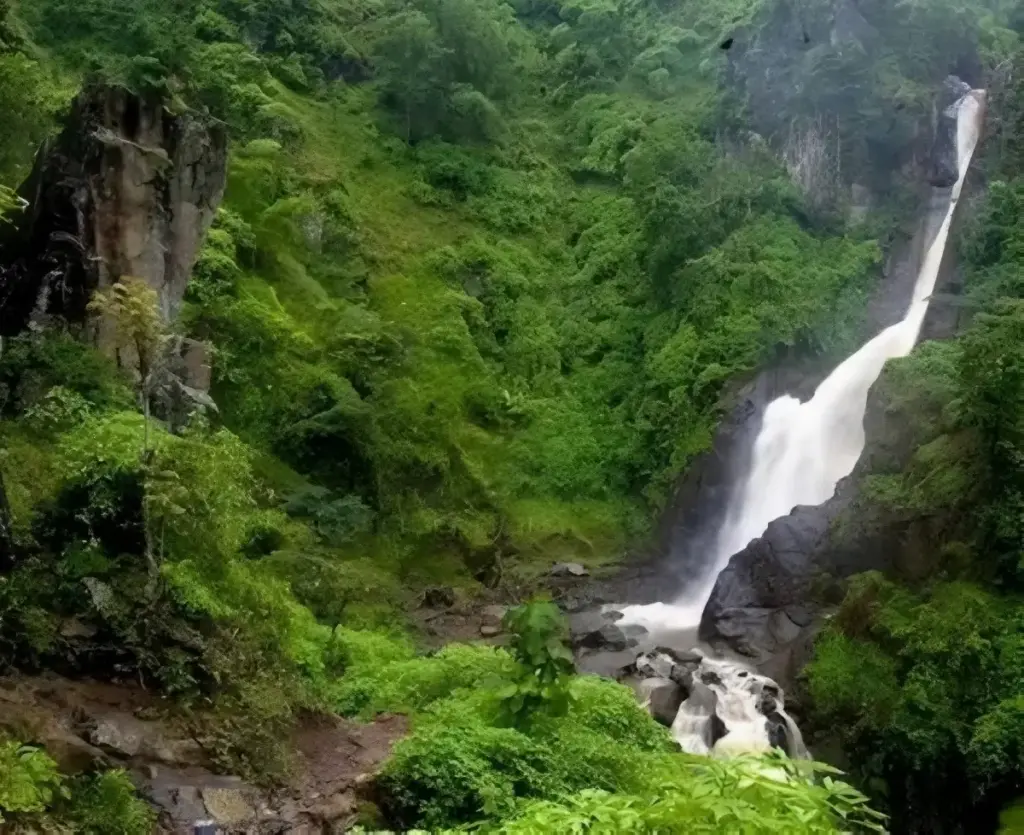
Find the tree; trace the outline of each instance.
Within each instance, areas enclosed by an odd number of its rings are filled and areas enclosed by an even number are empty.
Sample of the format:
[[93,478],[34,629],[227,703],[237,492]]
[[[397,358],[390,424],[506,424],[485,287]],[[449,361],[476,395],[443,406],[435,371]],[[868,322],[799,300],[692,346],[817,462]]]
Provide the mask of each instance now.
[[510,650],[523,669],[518,680],[505,686],[499,693],[505,713],[512,724],[519,726],[527,725],[536,712],[557,716],[564,715],[571,703],[570,682],[575,670],[572,653],[566,644],[567,627],[561,612],[555,604],[548,602],[534,602],[511,610],[505,615],[505,626],[511,633]]
[[[150,445],[150,420],[154,374],[163,351],[167,334],[166,325],[160,312],[158,294],[140,278],[127,276],[121,278],[109,288],[96,293],[88,306],[89,311],[98,316],[101,338],[106,330],[112,331],[113,344],[122,364],[135,364],[137,393],[143,406],[144,420],[143,446],[140,455],[145,479],[163,487],[156,494],[161,506],[170,504],[176,492],[165,479],[151,472],[153,463]],[[146,556],[150,569],[150,596],[154,595],[159,576],[159,568],[154,549],[152,532],[150,528],[151,502],[147,497],[143,502]]]
[[455,139],[493,139],[499,120],[491,100],[506,99],[513,90],[517,40],[510,8],[495,2],[480,3],[473,0],[421,0],[383,20],[377,27],[372,49],[379,73],[384,82],[385,101],[402,118],[406,141],[415,141],[439,133]]

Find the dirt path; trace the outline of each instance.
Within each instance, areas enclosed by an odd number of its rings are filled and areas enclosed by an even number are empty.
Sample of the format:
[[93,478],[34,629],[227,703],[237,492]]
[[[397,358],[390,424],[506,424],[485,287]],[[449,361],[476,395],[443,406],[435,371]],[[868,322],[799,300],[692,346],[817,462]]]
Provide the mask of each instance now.
[[0,729],[22,741],[43,746],[67,773],[99,768],[124,767],[160,813],[163,833],[191,833],[196,820],[214,819],[223,835],[275,835],[286,833],[305,835],[346,831],[356,817],[357,791],[388,757],[394,744],[407,733],[408,723],[404,716],[384,716],[367,725],[329,716],[307,717],[294,732],[295,769],[287,785],[271,790],[257,788],[234,776],[215,773],[202,746],[189,736],[184,722],[174,720],[169,704],[135,685],[70,680],[53,675],[33,677],[0,676]]

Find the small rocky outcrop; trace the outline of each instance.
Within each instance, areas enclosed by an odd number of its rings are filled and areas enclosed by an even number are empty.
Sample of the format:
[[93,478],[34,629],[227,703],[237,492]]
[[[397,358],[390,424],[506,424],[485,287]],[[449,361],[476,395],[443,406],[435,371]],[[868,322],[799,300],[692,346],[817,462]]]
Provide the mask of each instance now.
[[577,668],[580,672],[618,679],[624,678],[634,672],[636,659],[641,650],[641,645],[647,635],[647,630],[638,625],[620,626],[621,613],[599,609],[586,610],[572,614],[569,618],[570,641],[576,657]]
[[784,692],[775,681],[733,661],[705,656],[699,651],[680,653],[660,647],[638,657],[636,663],[636,689],[638,699],[656,720],[672,729],[675,739],[686,752],[698,754],[734,755],[780,747],[792,757],[806,757],[807,753],[799,729],[786,713]]
[[[53,316],[79,326],[87,320],[87,305],[93,293],[129,276],[141,278],[158,294],[160,309],[168,322],[178,313],[200,245],[222,198],[225,186],[227,142],[223,127],[189,113],[173,113],[157,95],[138,95],[120,87],[96,86],[85,89],[73,103],[60,136],[40,151],[32,174],[19,193],[28,206],[13,226],[0,227],[0,335],[13,335],[32,325],[41,326]],[[103,342],[102,328],[91,336]]]
[[635,663],[635,686],[638,700],[659,723],[671,728],[675,721],[680,707],[692,694],[695,674],[699,668],[703,656],[696,652],[680,652],[664,646],[637,656]]

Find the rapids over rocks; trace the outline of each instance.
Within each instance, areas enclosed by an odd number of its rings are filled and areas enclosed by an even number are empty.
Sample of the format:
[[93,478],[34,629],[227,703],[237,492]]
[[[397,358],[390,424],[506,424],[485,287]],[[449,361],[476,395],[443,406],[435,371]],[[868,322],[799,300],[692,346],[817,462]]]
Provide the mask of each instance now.
[[[770,523],[802,505],[817,506],[831,498],[838,482],[852,472],[865,446],[863,423],[868,393],[888,360],[909,354],[918,339],[943,258],[952,220],[979,137],[986,92],[972,89],[954,104],[958,176],[950,191],[944,214],[925,256],[904,318],[876,335],[833,370],[806,402],[785,394],[766,406],[745,480],[735,486],[715,546],[699,578],[673,602],[624,607],[618,626],[642,626],[654,635],[694,636],[718,577],[733,556],[763,534]],[[796,757],[806,755],[798,729],[785,713],[781,687],[737,662],[700,656],[673,724],[673,734],[686,751],[717,755],[762,750],[775,743]]]

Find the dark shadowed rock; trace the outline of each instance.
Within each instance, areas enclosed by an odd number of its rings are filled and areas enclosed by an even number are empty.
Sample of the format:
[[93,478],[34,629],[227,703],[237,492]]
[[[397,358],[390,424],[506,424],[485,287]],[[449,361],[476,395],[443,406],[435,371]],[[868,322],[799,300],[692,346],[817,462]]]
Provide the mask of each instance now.
[[788,728],[782,717],[777,713],[771,713],[766,715],[768,738],[771,746],[791,754],[790,749]]
[[713,748],[718,741],[728,734],[728,729],[723,720],[719,717],[717,713],[712,713],[710,719],[710,742],[709,747]]
[[[829,576],[838,573],[836,546],[829,537],[830,525],[848,504],[849,498],[838,497],[819,507],[799,507],[792,514],[770,524],[763,537],[754,541],[733,557],[720,575],[703,615],[700,628],[700,638],[712,644],[723,644],[760,662],[798,638],[802,630],[809,625],[808,602],[816,598]],[[854,564],[861,570],[879,567],[878,560],[865,559]]]
[[622,617],[620,613],[612,611],[604,612],[599,609],[590,609],[570,615],[569,620],[570,639],[574,649],[599,649],[613,651],[619,651],[636,646],[647,633],[646,629],[637,625],[620,626],[615,622]]
[[607,623],[595,632],[591,632],[582,639],[580,645],[586,648],[595,649],[604,649],[614,651],[627,649],[628,641],[621,628],[612,623]]
[[429,608],[447,608],[455,605],[456,601],[456,594],[454,589],[450,586],[436,586],[425,589],[421,596],[420,605]]
[[571,615],[568,620],[571,639],[573,646],[581,646],[586,638],[593,633],[598,633],[602,627],[613,622],[598,609],[581,611]]

